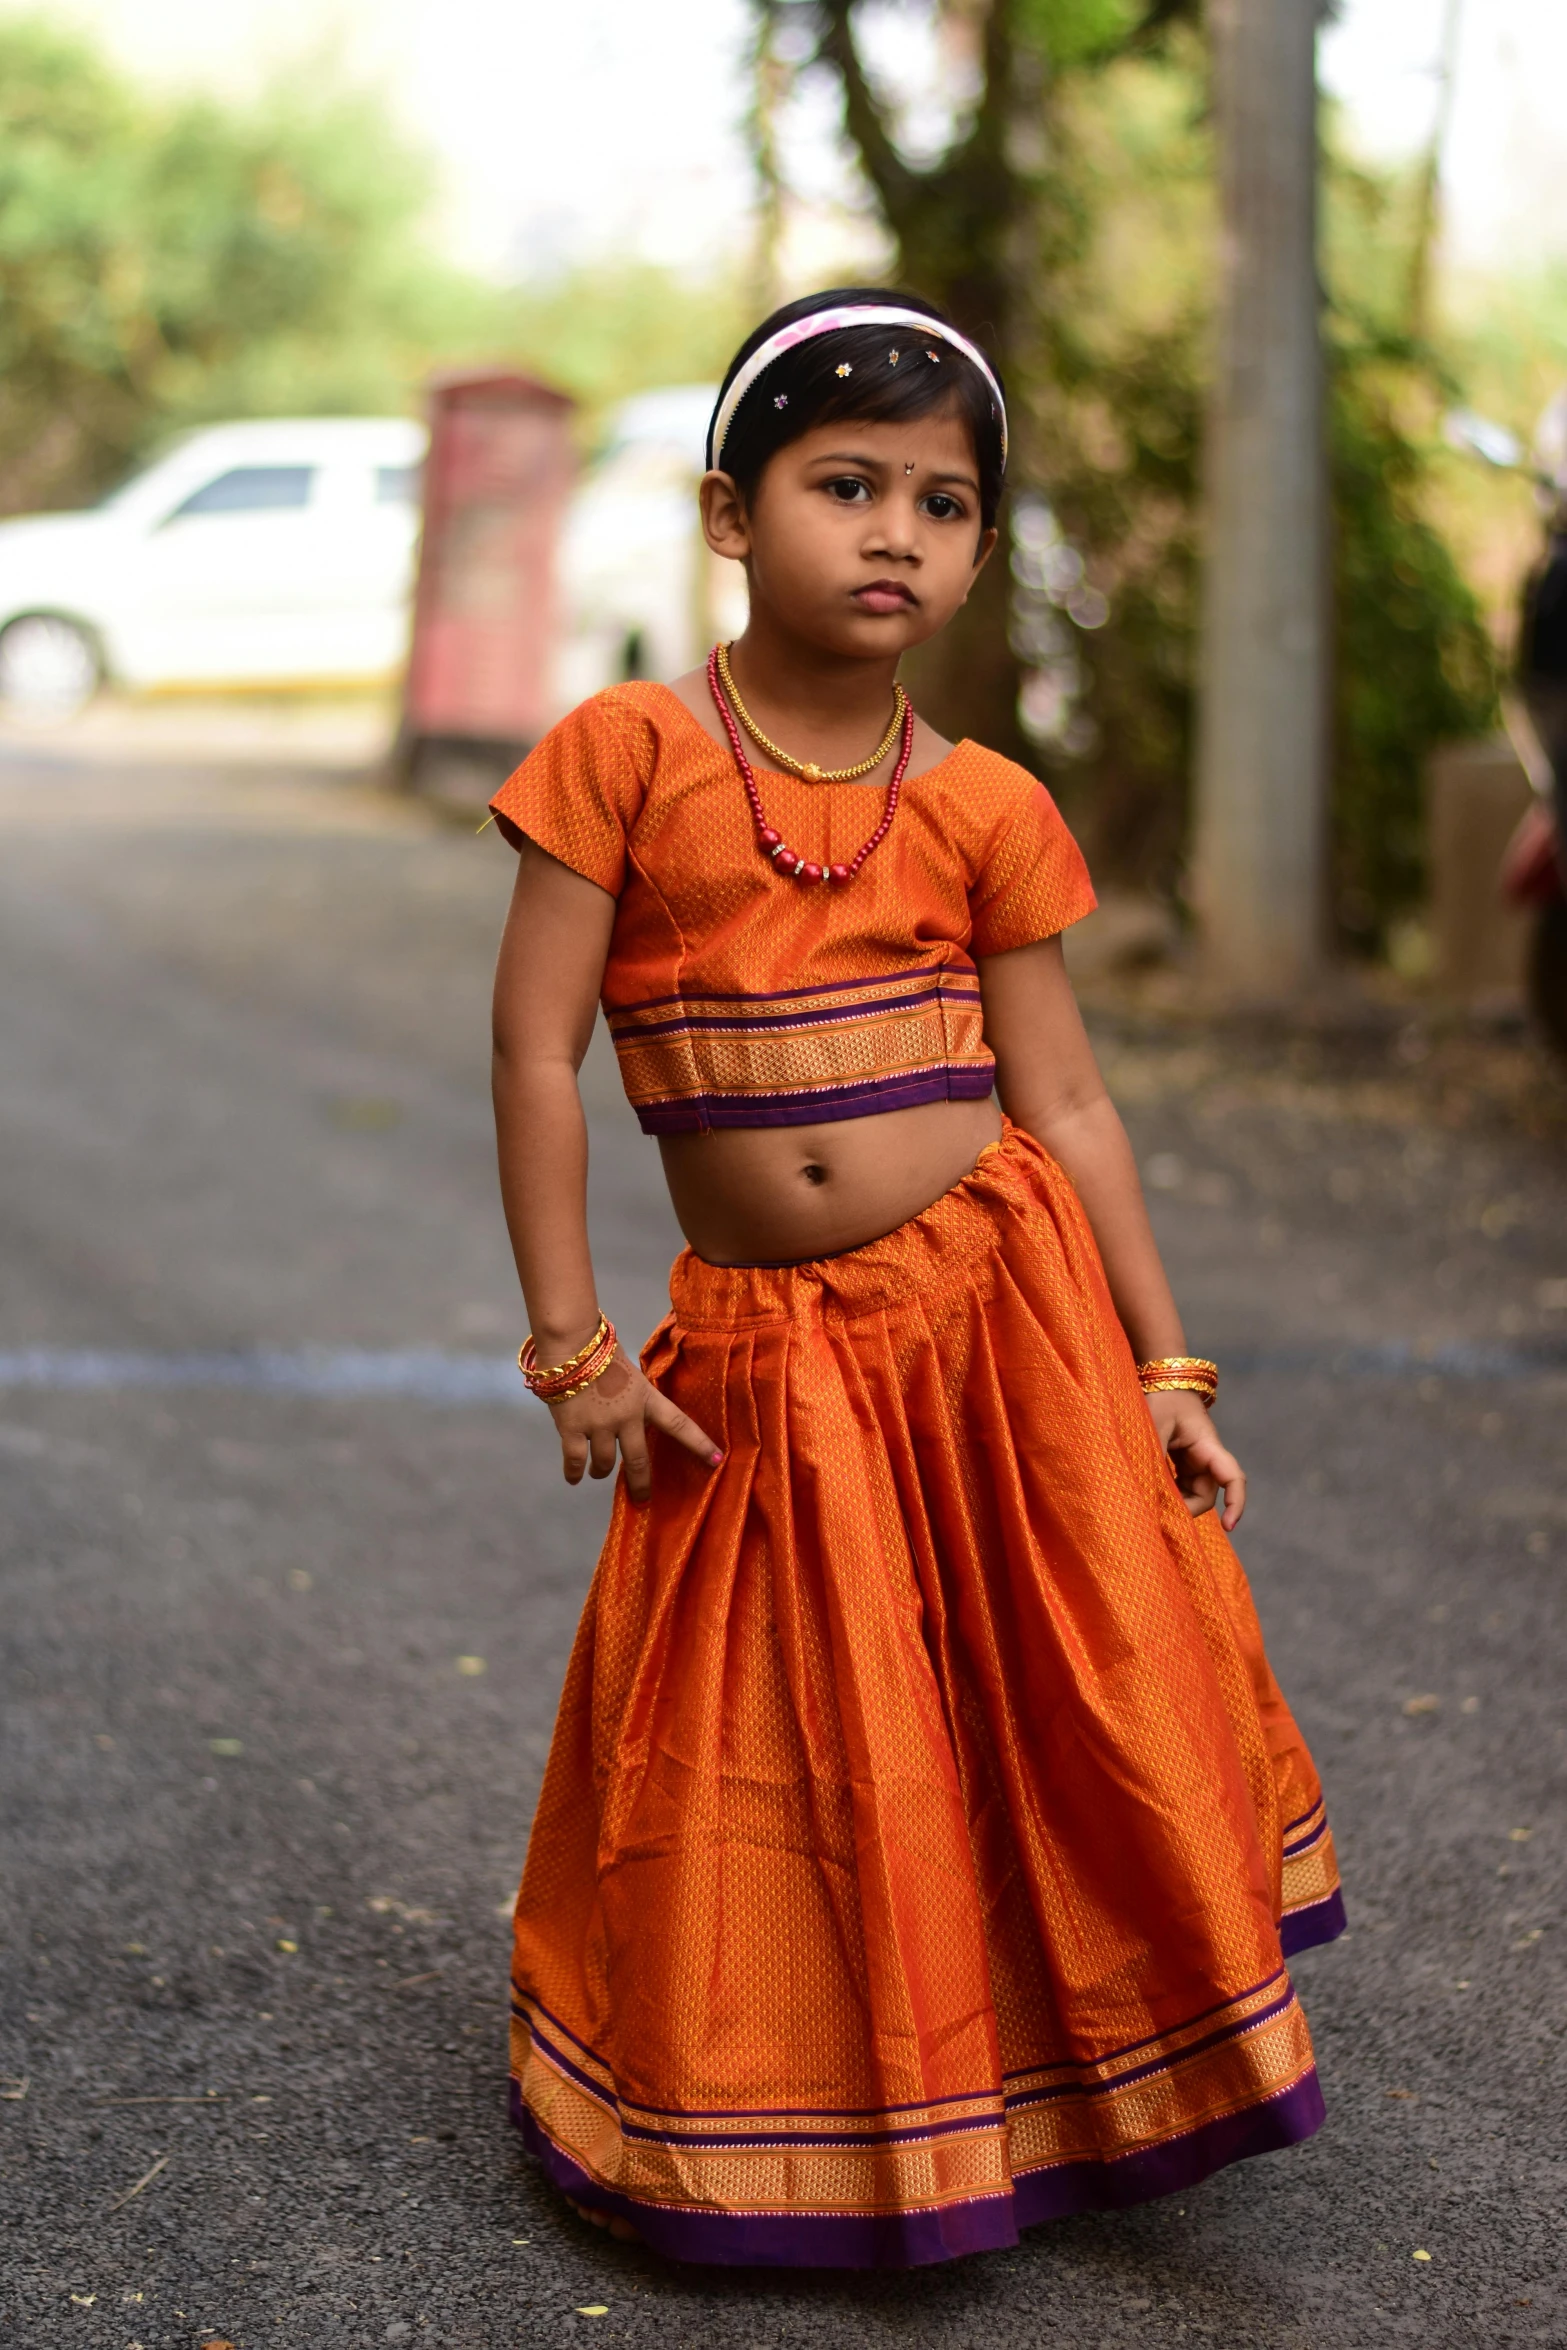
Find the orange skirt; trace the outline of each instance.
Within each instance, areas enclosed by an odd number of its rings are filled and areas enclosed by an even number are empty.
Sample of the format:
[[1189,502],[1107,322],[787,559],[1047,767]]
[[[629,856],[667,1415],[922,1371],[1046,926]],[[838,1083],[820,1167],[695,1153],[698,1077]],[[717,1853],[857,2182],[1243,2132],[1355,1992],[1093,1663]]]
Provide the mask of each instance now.
[[566,1682],[516,1911],[512,2109],[531,2147],[569,2195],[632,2223],[660,2251],[707,2262],[901,2266],[1009,2244],[1031,2221],[1177,2191],[1226,2162],[1308,2137],[1323,2116],[1308,2032],[1283,1960],[1342,1929],[1343,1911],[1317,1774],[1269,1669],[1245,1577],[1214,1515],[1189,1517],[1161,1452],[1075,1190],[1034,1141],[1012,1128],[966,1179],[904,1228],[840,1258],[781,1268],[716,1268],[684,1252],[672,1270],[672,1312],[647,1346],[647,1372],[726,1448],[717,1473],[660,1441],[651,1506],[618,1495]]

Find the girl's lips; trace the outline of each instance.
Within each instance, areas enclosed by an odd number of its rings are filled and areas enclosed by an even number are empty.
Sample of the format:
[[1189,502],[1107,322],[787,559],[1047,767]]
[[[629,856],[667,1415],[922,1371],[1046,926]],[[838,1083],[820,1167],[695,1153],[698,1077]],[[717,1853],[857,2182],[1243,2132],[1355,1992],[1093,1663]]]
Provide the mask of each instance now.
[[873,582],[854,592],[854,599],[862,608],[875,613],[883,614],[914,608],[915,598],[908,588],[896,581],[882,580]]

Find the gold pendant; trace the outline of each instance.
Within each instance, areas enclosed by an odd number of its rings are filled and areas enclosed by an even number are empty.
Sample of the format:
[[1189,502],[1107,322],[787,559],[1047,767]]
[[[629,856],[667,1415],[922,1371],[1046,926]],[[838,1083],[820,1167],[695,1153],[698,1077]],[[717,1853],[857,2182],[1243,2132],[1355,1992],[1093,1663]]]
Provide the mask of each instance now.
[[822,772],[818,764],[811,762],[804,762],[802,771],[806,779],[814,781],[820,779]]

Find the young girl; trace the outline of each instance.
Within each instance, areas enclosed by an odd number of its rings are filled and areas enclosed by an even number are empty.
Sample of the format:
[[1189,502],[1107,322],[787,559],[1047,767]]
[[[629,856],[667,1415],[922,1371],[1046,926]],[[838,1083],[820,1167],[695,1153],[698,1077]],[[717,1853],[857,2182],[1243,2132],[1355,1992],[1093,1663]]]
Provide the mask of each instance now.
[[[1316,1772],[1268,1668],[1245,1579],[1230,1547],[1245,1481],[1210,1420],[1215,1370],[1188,1355],[1122,1128],[1102,1086],[1063,968],[1060,933],[1095,904],[1081,856],[1040,783],[974,742],[946,743],[913,713],[896,681],[900,656],[947,624],[993,551],[1007,437],[1001,386],[983,355],[918,299],[848,289],[783,308],[743,345],[718,398],[700,501],[708,545],[746,566],[751,608],[745,635],[674,685],[632,683],[597,695],[546,736],[493,802],[521,861],[496,986],[496,1097],[504,1200],[532,1331],[520,1365],[559,1428],[567,1482],[623,1471],[570,1667],[516,1911],[513,2111],[531,2148],[577,2207],[679,2258],[725,2263],[914,2264],[1011,2243],[1031,2221],[1181,2190],[1223,2163],[1308,2137],[1323,2107],[1284,1955],[1340,1931],[1343,1916]],[[598,1311],[585,1217],[586,1132],[575,1077],[601,1000],[640,1124],[657,1138],[686,1248],[639,1370]]]

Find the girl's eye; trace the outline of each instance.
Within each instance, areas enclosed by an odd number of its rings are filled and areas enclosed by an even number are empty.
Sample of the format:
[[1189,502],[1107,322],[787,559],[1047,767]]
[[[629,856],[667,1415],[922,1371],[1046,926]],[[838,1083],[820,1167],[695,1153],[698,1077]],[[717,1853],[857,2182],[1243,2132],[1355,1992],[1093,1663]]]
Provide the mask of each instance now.
[[869,500],[870,494],[868,485],[862,480],[855,477],[840,477],[828,482],[825,486],[830,496],[842,503],[855,503]]
[[945,493],[934,493],[924,501],[925,511],[935,520],[942,521],[961,518],[963,509],[957,499]]

